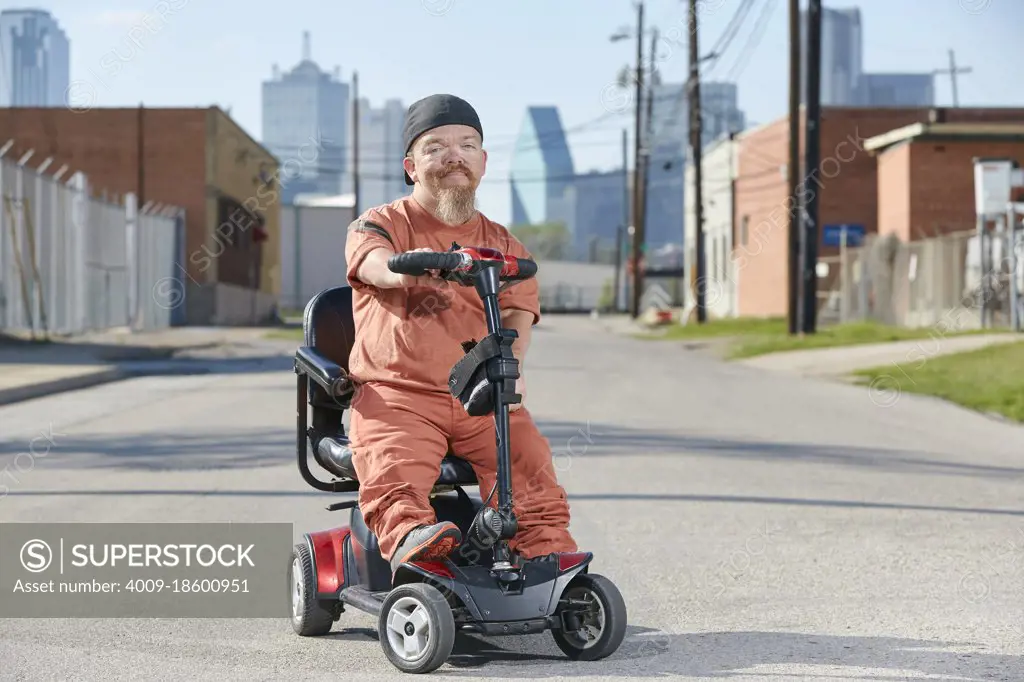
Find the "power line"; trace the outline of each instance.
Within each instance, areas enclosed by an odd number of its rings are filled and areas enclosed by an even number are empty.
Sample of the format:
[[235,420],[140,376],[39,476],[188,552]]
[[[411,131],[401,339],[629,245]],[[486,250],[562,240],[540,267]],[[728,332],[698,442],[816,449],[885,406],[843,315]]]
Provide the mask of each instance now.
[[[697,75],[699,79],[699,62],[710,61],[711,65],[708,70],[708,76],[713,69],[715,65],[722,56],[748,14],[754,0],[742,0],[741,4],[736,10],[716,43],[716,47],[706,56],[698,60]],[[677,95],[677,100],[674,111],[678,111],[684,100],[688,95],[691,84],[687,82]],[[722,112],[716,112],[719,116]]]
[[746,68],[752,56],[759,45],[766,31],[769,20],[779,0],[767,0],[763,6],[761,12],[755,20],[755,24],[735,63],[726,76],[726,80],[735,82]]
[[[537,183],[560,182],[572,182],[582,180],[592,180],[596,177],[620,176],[629,169],[616,168],[611,170],[593,174],[587,173],[578,173],[570,174],[514,178],[510,176],[486,176],[481,179],[481,183]],[[380,173],[376,174],[372,173],[360,172],[360,178],[364,180],[391,181],[404,180],[404,176],[400,174]],[[313,166],[304,166],[305,170],[315,171],[326,174],[336,174],[341,172],[337,167]],[[281,181],[285,183],[298,179],[289,177]]]
[[735,37],[746,18],[753,4],[754,0],[743,0],[731,18],[719,39],[712,49],[709,56],[711,62],[707,74],[709,77],[717,65],[719,60],[728,48]]
[[[359,156],[361,162],[372,161],[380,163],[393,163],[400,162],[404,155],[398,153],[387,155],[368,155],[364,153],[367,145],[361,142]],[[587,142],[572,143],[571,148],[593,148],[617,146],[621,143],[613,140],[594,140]],[[296,162],[306,166],[303,156],[300,152],[293,155],[289,154],[287,158],[278,158],[283,163],[289,161]],[[301,146],[275,146],[274,149],[280,150],[299,152],[307,147]],[[491,154],[497,151],[508,151],[501,148],[494,148],[484,145],[484,150]],[[340,146],[333,148],[346,153],[350,147]],[[315,157],[310,162],[316,161]],[[340,172],[337,168],[334,172]],[[615,130],[621,131],[621,128]]]

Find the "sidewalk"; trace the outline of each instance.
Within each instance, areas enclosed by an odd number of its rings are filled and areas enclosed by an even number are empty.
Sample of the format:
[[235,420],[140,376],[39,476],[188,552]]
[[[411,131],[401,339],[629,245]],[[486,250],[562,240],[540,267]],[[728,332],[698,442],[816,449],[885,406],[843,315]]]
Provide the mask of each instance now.
[[805,376],[839,378],[857,371],[890,364],[916,364],[927,358],[975,350],[993,345],[1024,341],[1024,334],[995,333],[987,335],[929,338],[914,340],[779,352],[735,361],[739,364],[775,371],[795,373]]
[[27,339],[0,334],[0,405],[26,400],[55,393],[85,388],[126,378],[131,373],[122,363],[171,359],[179,353],[254,341],[262,338],[270,328],[183,327],[151,332],[133,333],[127,330],[114,330],[92,333],[71,339],[57,339],[47,342],[33,342]]

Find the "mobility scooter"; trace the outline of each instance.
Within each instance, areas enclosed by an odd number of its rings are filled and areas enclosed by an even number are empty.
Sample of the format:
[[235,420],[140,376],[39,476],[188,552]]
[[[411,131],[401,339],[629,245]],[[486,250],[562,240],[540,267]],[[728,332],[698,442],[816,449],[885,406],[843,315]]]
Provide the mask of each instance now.
[[[494,489],[484,502],[478,494],[471,497],[464,488],[480,486],[471,465],[451,451],[443,458],[430,499],[438,521],[451,521],[461,528],[464,542],[443,560],[404,562],[394,573],[382,557],[376,537],[365,524],[356,499],[332,504],[327,510],[351,509],[349,525],[307,533],[293,549],[289,579],[293,628],[300,636],[326,635],[348,606],[376,616],[380,642],[388,659],[402,672],[425,673],[438,669],[450,657],[458,629],[488,636],[550,632],[558,646],[571,660],[596,660],[613,654],[624,639],[627,617],[625,603],[612,581],[590,572],[591,552],[568,553],[543,561],[512,562],[507,541],[515,535],[509,437],[509,404],[522,398],[513,392],[519,366],[510,349],[517,332],[502,328],[498,300],[501,282],[525,279],[536,274],[536,263],[484,248],[453,246],[449,252],[404,252],[388,259],[391,271],[418,276],[434,270],[453,285],[474,286],[483,303],[488,335],[477,344],[463,343],[466,355],[452,370],[449,389],[458,396],[471,375],[477,386],[493,392],[483,414],[494,414],[497,450],[497,505],[490,505]],[[355,335],[351,287],[341,286],[321,291],[308,302],[304,312],[304,345],[296,351],[294,368],[298,376],[297,425],[298,467],[305,481],[320,491],[351,494],[360,488],[341,416],[350,405],[354,389],[347,375],[349,354]],[[327,482],[310,473],[308,448],[317,463],[334,477]]]

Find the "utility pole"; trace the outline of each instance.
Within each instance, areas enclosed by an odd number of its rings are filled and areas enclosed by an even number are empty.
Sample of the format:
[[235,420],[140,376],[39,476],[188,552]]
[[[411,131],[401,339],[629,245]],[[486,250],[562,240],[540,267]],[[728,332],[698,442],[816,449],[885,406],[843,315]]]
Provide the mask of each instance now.
[[639,316],[642,285],[641,253],[644,242],[644,229],[641,196],[642,187],[640,175],[641,169],[640,156],[641,134],[641,113],[643,85],[643,57],[642,44],[644,20],[644,1],[640,0],[637,3],[638,14],[636,40],[635,108],[634,159],[633,188],[633,233],[631,257],[632,261],[632,291],[631,314],[634,320]]
[[[820,161],[820,77],[821,55],[821,0],[809,0],[807,34],[807,79],[805,179],[818,169]],[[803,306],[801,332],[812,335],[816,330],[817,290],[817,277],[819,193],[811,191],[803,211],[803,259]]]
[[137,187],[136,191],[138,203],[137,205],[141,208],[145,203],[145,132],[144,117],[145,109],[144,104],[140,101],[137,113],[137,179],[136,181]]
[[359,127],[360,113],[358,89],[358,76],[357,72],[353,71],[352,80],[352,96],[353,138],[352,142],[353,148],[353,166],[352,170],[353,176],[354,213],[355,217],[360,215],[359,158]]
[[696,310],[698,323],[704,323],[706,319],[706,267],[702,191],[702,124],[700,90],[698,31],[697,0],[689,0],[689,15],[688,19],[690,72],[687,84],[689,95],[690,144],[692,161],[694,166],[694,190],[696,253]]
[[799,259],[800,237],[799,239],[800,209],[796,194],[799,168],[800,98],[801,93],[800,64],[800,15],[799,0],[789,0],[789,37],[790,43],[789,70],[789,150],[787,167],[788,183],[788,196],[791,203],[787,230],[788,318],[789,333],[795,335],[798,331],[798,321],[800,294]]
[[956,65],[954,49],[948,50],[949,60],[949,69],[940,69],[933,71],[933,75],[942,75],[949,74],[951,79],[952,91],[953,107],[959,107],[958,91],[957,84],[957,74],[965,74],[973,72],[971,67],[957,67]]
[[[643,142],[641,146],[643,163],[642,164],[642,184],[641,199],[640,224],[646,226],[646,221],[649,193],[651,159],[653,152],[654,141],[653,128],[653,107],[655,95],[654,91],[656,83],[654,62],[657,46],[658,32],[656,27],[652,32],[651,53],[651,66],[646,88],[647,92]],[[642,244],[646,244],[646,228],[641,232],[643,239]],[[643,276],[640,281],[643,288]]]
[[630,212],[629,205],[628,145],[628,130],[624,127],[622,131],[622,146],[623,198],[623,210],[622,223],[617,230],[616,235],[615,266],[613,301],[613,308],[615,312],[619,312],[619,295],[621,284],[622,249],[629,223]]

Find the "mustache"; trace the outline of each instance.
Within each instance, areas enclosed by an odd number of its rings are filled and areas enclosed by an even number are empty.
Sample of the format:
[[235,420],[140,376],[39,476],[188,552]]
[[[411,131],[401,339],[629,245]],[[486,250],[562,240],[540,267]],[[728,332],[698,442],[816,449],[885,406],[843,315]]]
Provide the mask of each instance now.
[[471,170],[464,165],[458,164],[437,173],[435,177],[442,178],[454,173],[460,172],[466,175],[466,177],[472,180],[474,176]]

